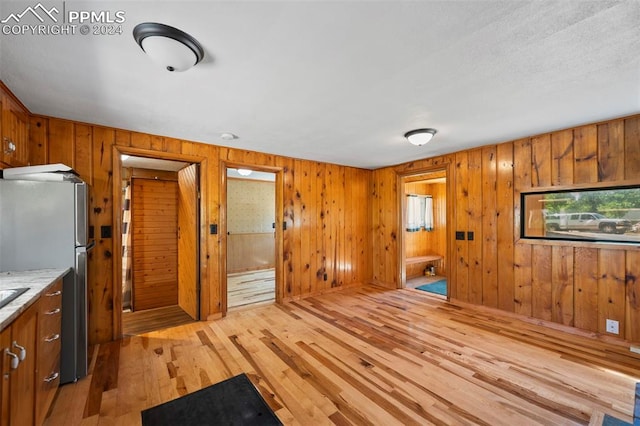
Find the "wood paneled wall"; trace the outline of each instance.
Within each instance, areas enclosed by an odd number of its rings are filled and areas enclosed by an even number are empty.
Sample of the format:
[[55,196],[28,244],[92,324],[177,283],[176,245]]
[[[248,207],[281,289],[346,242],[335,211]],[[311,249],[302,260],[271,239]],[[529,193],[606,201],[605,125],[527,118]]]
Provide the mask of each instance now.
[[201,314],[203,318],[221,311],[220,264],[222,235],[208,235],[208,224],[221,224],[220,209],[222,163],[253,165],[281,169],[283,173],[282,197],[286,230],[283,234],[284,261],[281,294],[282,300],[294,299],[367,282],[370,268],[369,214],[367,210],[371,171],[192,142],[48,117],[35,116],[31,118],[30,161],[32,165],[61,162],[70,165],[92,186],[91,214],[90,221],[96,232],[96,246],[90,258],[89,305],[89,331],[91,344],[112,340],[114,332],[113,321],[114,291],[113,262],[113,239],[101,236],[101,227],[110,227],[115,232],[112,203],[113,192],[112,147],[135,148],[151,153],[180,154],[207,159],[201,170],[201,188],[206,218],[200,227],[207,233],[201,268],[202,292]]
[[[370,234],[372,251],[371,262],[371,281],[375,284],[391,288],[397,288],[400,280],[399,265],[401,260],[399,254],[401,249],[398,236],[402,232],[399,208],[401,200],[398,195],[403,195],[403,189],[399,187],[401,181],[398,177],[414,174],[420,174],[426,171],[433,170],[450,169],[449,165],[452,163],[451,156],[447,156],[421,160],[392,167],[383,168],[372,171],[369,206],[371,223]],[[449,189],[447,195],[447,209],[449,210],[452,203]],[[446,248],[448,252],[444,259],[452,259],[450,246]],[[448,242],[452,235],[447,235]]]
[[274,268],[276,266],[275,251],[275,235],[273,231],[269,233],[240,233],[227,235],[227,273],[234,273],[257,270]]
[[370,226],[368,219],[368,193],[371,171],[304,160],[282,159],[284,170],[284,217],[286,224],[284,247],[285,275],[284,300],[327,291],[341,287],[361,284],[368,281],[370,268],[370,244],[367,231]]
[[[395,289],[399,280],[399,255],[398,176],[433,169],[448,169],[448,248],[450,297],[604,334],[605,318],[620,320],[621,337],[640,343],[640,249],[632,246],[608,246],[580,243],[526,241],[519,239],[520,192],[529,189],[604,182],[612,184],[640,180],[640,116],[617,119],[443,156],[439,156],[371,171],[234,149],[33,115],[30,119],[29,158],[31,164],[62,162],[72,165],[92,186],[91,223],[96,232],[97,245],[90,260],[90,342],[110,341],[113,336],[113,239],[101,236],[101,228],[114,226],[112,203],[113,191],[112,146],[139,148],[152,152],[191,155],[206,159],[202,172],[202,198],[206,200],[204,228],[210,223],[220,223],[221,164],[262,165],[283,170],[283,215],[287,226],[283,239],[284,255],[282,301],[369,281]],[[220,279],[220,243],[225,236],[207,236],[201,269],[203,316],[221,311]],[[455,241],[454,230],[474,231],[474,241]]]
[[275,182],[258,180],[229,178],[227,182],[227,273],[231,273],[274,268],[276,264],[276,234],[272,226],[276,221],[276,205]]
[[132,178],[131,204],[132,260],[132,306],[135,311],[175,305],[178,303],[178,182],[172,181]]
[[[569,326],[604,334],[606,318],[619,321],[621,338],[640,343],[640,249],[636,246],[594,244],[578,242],[546,242],[520,239],[520,193],[527,190],[560,187],[569,188],[575,185],[640,183],[640,116],[632,116],[531,137],[523,139],[380,169],[373,172],[372,187],[372,222],[373,280],[392,289],[398,286],[398,249],[396,236],[398,232],[397,176],[445,164],[450,165],[449,182],[455,195],[448,215],[454,225],[448,238],[453,259],[450,263],[450,296],[454,299],[495,308]],[[457,231],[474,231],[474,241],[457,241],[453,233]]]

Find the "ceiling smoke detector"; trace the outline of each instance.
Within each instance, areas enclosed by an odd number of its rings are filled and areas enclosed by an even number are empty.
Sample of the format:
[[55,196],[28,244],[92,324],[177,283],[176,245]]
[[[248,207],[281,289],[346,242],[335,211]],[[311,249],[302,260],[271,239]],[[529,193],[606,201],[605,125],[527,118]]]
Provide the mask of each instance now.
[[225,132],[220,134],[220,138],[226,141],[228,141],[238,139],[238,136],[234,134],[229,132]]

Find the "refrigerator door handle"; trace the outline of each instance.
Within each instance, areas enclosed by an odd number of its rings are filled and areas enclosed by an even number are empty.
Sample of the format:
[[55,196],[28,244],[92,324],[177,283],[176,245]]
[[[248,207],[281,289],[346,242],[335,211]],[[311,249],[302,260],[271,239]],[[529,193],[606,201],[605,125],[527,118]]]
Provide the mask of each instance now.
[[86,376],[88,368],[87,349],[88,345],[87,308],[87,248],[79,248],[76,252],[76,316],[77,320],[76,325],[77,326],[76,333],[77,345],[76,374],[78,378]]
[[85,183],[75,183],[75,220],[76,232],[75,239],[76,237],[75,246],[86,246],[88,242],[88,185]]

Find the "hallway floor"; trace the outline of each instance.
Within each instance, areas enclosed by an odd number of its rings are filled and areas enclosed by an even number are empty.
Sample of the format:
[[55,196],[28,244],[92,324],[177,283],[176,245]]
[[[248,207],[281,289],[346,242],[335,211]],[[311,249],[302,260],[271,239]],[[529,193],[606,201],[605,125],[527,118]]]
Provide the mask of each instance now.
[[144,310],[134,312],[123,312],[122,318],[123,336],[132,336],[176,326],[190,323],[194,321],[188,314],[177,305]]
[[228,308],[233,308],[242,307],[258,303],[271,302],[275,301],[275,268],[260,270],[229,274],[227,279],[228,295],[227,304]]

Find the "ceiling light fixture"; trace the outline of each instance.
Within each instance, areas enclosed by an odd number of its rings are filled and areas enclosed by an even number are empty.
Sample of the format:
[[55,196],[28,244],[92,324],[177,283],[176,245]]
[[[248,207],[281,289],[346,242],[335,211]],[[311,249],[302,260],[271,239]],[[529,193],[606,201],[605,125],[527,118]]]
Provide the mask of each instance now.
[[237,169],[238,174],[240,174],[242,176],[249,176],[252,172],[252,170],[246,169]]
[[144,52],[148,54],[153,60],[161,65],[169,71],[185,71],[200,62],[204,57],[204,50],[198,41],[190,35],[176,28],[158,23],[149,22],[137,24],[133,30],[134,39]]
[[426,128],[422,129],[418,129],[407,132],[404,136],[410,143],[414,145],[419,146],[423,145],[429,142],[437,132],[437,130],[432,128]]

